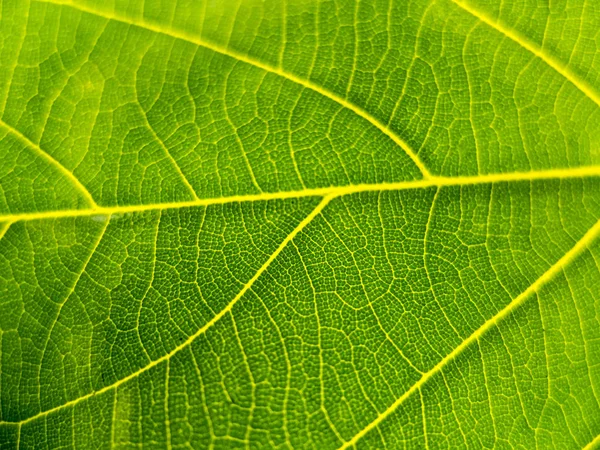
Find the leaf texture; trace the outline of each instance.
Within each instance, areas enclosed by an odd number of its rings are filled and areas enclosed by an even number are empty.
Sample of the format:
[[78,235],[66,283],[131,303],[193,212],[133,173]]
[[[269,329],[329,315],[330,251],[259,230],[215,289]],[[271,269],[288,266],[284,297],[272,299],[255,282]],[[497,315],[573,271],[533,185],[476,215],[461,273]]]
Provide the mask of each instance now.
[[4,448],[561,448],[598,448],[600,436],[600,9],[590,0],[568,2],[452,0],[230,0],[226,1],[92,0],[3,0],[0,13],[0,446]]

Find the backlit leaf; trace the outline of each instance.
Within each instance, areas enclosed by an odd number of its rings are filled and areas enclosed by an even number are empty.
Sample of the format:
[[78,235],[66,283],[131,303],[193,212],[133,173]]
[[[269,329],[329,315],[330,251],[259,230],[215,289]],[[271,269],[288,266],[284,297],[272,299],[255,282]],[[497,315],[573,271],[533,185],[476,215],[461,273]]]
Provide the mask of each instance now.
[[600,443],[600,8],[591,0],[548,2],[540,0],[3,0],[0,4],[0,448],[450,448],[596,448]]

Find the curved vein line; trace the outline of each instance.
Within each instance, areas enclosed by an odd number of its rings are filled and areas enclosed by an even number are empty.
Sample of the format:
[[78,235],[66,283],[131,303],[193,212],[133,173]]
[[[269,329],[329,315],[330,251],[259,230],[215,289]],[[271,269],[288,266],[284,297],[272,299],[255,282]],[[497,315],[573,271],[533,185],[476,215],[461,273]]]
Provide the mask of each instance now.
[[586,81],[582,79],[565,64],[557,58],[545,52],[542,48],[519,33],[515,30],[511,29],[483,12],[478,10],[472,6],[465,0],[452,0],[456,5],[489,26],[519,45],[543,61],[572,84],[597,105],[600,106],[600,94],[590,85]]
[[57,210],[42,212],[34,212],[0,215],[0,221],[22,221],[81,216],[97,216],[132,213],[156,210],[177,209],[189,207],[206,206],[239,202],[261,201],[331,195],[342,196],[360,192],[368,192],[414,189],[438,186],[459,186],[507,182],[594,177],[600,176],[600,166],[589,166],[572,169],[555,169],[542,171],[520,172],[459,177],[432,177],[426,180],[420,180],[340,186],[319,188],[311,188],[293,191],[285,191],[268,193],[241,195],[202,199],[189,201],[104,207],[98,206],[93,208],[70,210]]
[[548,282],[566,266],[576,258],[600,233],[600,220],[598,220],[572,248],[524,291],[516,297],[503,309],[487,321],[422,377],[387,409],[360,431],[350,440],[343,444],[339,449],[344,449],[354,445],[371,430],[375,428],[387,417],[392,413],[408,398],[425,384],[431,378],[442,370],[446,365],[457,357],[471,344],[476,341],[489,330],[498,325],[501,321],[522,304]]
[[15,128],[4,121],[5,120],[0,119],[0,125],[5,128],[5,129],[28,147],[31,148],[40,156],[53,166],[71,181],[84,197],[89,206],[98,207],[91,194],[87,189],[71,171],[70,171],[58,161],[19,131]]
[[214,317],[182,343],[166,354],[127,376],[111,384],[100,389],[39,413],[21,421],[0,421],[0,425],[7,424],[22,424],[30,422],[63,408],[76,405],[80,402],[108,391],[119,386],[156,366],[161,363],[168,360],[177,353],[183,350],[192,344],[194,340],[204,333],[225,315],[232,310],[233,306],[239,301],[261,275],[270,265],[293,238],[305,228],[325,207],[335,196],[324,196],[318,204],[296,227],[280,244],[267,260],[255,273],[232,300],[218,313]]
[[143,20],[133,20],[125,16],[116,14],[111,15],[83,5],[75,4],[71,2],[58,0],[35,0],[41,3],[48,3],[68,7],[109,20],[120,22],[191,43],[256,67],[284,78],[324,96],[348,109],[369,122],[386,135],[406,153],[421,172],[424,178],[432,177],[430,172],[415,152],[409,147],[407,143],[396,134],[387,126],[360,107],[350,102],[327,89],[295,75],[281,68],[277,68],[231,49],[205,40],[185,32],[170,29],[166,29]]
[[138,105],[141,113],[147,125],[147,128],[159,144],[159,145],[163,150],[167,158],[170,162],[172,166],[179,175],[181,180],[191,195],[195,200],[199,200],[195,190],[188,179],[183,172],[181,168],[162,139],[158,135],[153,126],[150,123],[146,112],[139,103]]

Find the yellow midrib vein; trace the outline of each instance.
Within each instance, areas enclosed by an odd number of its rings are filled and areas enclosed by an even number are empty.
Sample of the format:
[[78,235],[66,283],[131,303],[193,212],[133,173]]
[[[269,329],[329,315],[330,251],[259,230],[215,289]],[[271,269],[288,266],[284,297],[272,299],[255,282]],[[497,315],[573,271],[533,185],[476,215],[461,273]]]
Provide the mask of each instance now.
[[600,106],[600,94],[591,86],[586,81],[582,79],[564,63],[557,58],[546,52],[540,47],[516,31],[494,19],[484,12],[480,11],[474,7],[466,0],[452,0],[456,5],[462,9],[505,36],[545,62],[549,66],[566,79],[597,105]]
[[89,206],[98,207],[92,196],[85,186],[81,183],[77,177],[57,160],[48,153],[40,148],[40,146],[36,144],[15,128],[7,123],[0,119],[0,126],[4,127],[6,130],[29,148],[33,149],[38,156],[45,160],[56,169],[70,181],[74,184],[75,188],[82,194]]
[[18,422],[0,421],[0,425],[5,424],[22,424],[27,423],[56,411],[76,404],[82,401],[101,394],[117,387],[136,377],[163,362],[169,360],[172,356],[191,345],[194,340],[204,333],[225,315],[232,310],[233,306],[239,301],[261,275],[278,256],[291,240],[309,224],[323,209],[334,196],[325,196],[318,204],[296,227],[280,244],[267,260],[255,273],[232,300],[218,313],[214,317],[182,343],[166,354],[118,381],[102,388],[42,412]]
[[556,169],[543,171],[521,172],[473,176],[449,177],[433,177],[423,180],[415,180],[383,183],[363,184],[318,188],[312,188],[295,191],[289,191],[210,198],[188,201],[120,206],[100,207],[70,210],[57,210],[42,212],[21,213],[0,215],[0,222],[8,221],[12,222],[43,219],[84,216],[106,216],[156,210],[175,209],[198,206],[206,206],[238,202],[246,202],[296,198],[315,196],[339,196],[348,195],[360,192],[413,189],[433,187],[454,186],[509,182],[528,181],[550,179],[561,179],[591,177],[600,176],[600,166],[589,166],[571,169]]
[[527,299],[538,291],[543,285],[549,281],[584,250],[600,233],[600,219],[570,250],[524,291],[516,297],[502,310],[486,322],[423,376],[390,406],[351,439],[342,445],[339,449],[344,449],[354,445],[371,430],[375,428],[387,417],[392,413],[406,400],[417,391],[430,379],[439,372],[451,361],[460,355],[469,345],[477,340],[489,330],[494,327]]
[[141,19],[132,19],[124,15],[115,13],[109,14],[84,5],[74,4],[72,2],[56,0],[35,0],[41,3],[49,3],[68,7],[109,20],[115,21],[145,29],[180,40],[186,41],[256,67],[287,79],[295,83],[320,94],[348,109],[369,122],[387,136],[406,153],[422,173],[423,177],[427,178],[431,176],[430,172],[414,151],[410,148],[406,142],[402,139],[387,126],[360,107],[339,96],[331,91],[308,80],[299,77],[281,68],[272,66],[246,55],[191,34],[173,29],[167,29]]

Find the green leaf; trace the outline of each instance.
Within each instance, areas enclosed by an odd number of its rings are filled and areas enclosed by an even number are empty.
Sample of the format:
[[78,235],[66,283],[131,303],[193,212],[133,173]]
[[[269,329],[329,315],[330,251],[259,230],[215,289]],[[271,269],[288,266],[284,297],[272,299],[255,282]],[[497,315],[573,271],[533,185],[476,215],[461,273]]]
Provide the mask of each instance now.
[[175,0],[4,0],[0,5],[0,449],[19,448],[599,448],[600,436],[600,13],[592,1],[374,0]]

